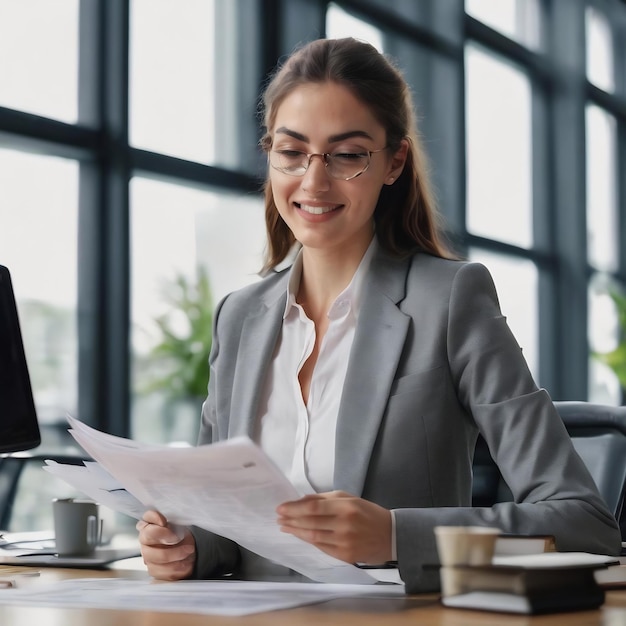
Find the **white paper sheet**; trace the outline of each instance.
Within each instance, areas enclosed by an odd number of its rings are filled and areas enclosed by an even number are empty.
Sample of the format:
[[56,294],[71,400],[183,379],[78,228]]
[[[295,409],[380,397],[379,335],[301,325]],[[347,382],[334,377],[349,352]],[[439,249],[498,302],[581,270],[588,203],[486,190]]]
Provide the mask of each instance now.
[[292,535],[280,532],[276,519],[276,507],[286,501],[297,499],[300,495],[262,450],[246,437],[190,448],[176,448],[143,444],[97,431],[69,416],[70,433],[101,467],[96,471],[94,467],[87,466],[76,471],[65,466],[49,463],[44,467],[91,497],[114,509],[139,518],[145,509],[157,509],[172,523],[197,526],[231,539],[247,549],[301,573],[317,582],[369,584],[376,583],[375,572],[361,569],[334,558]]
[[288,608],[327,601],[334,598],[357,597],[380,597],[401,598],[405,596],[402,587],[395,585],[376,586],[366,585],[347,585],[285,582],[209,581],[181,581],[169,583],[130,579],[73,579],[51,584],[34,585],[23,588],[0,590],[0,605],[11,604],[30,606],[119,609],[231,616],[237,616]]
[[43,469],[70,484],[89,497],[103,505],[137,519],[141,518],[146,508],[140,501],[131,494],[99,464],[94,462],[85,462],[84,466],[63,464],[48,459]]

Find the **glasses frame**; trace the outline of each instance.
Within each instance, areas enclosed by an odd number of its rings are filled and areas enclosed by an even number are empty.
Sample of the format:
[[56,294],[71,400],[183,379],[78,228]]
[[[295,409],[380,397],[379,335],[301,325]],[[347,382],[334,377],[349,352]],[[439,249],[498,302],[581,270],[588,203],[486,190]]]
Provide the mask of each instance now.
[[[312,158],[316,156],[321,157],[326,169],[328,169],[329,161],[328,159],[334,155],[331,153],[307,153],[303,151],[291,150],[287,152],[298,152],[307,157],[306,167],[302,173],[289,172],[282,168],[276,166],[271,162],[270,153],[275,153],[279,155],[287,150],[276,150],[270,149],[268,152],[268,161],[270,166],[274,169],[289,176],[296,177],[303,177],[309,169]],[[377,150],[364,150],[359,152],[359,154],[368,154],[368,161],[363,170],[346,178],[333,176],[328,170],[328,175],[335,180],[342,180],[347,181],[356,178],[366,172],[370,165],[372,155],[387,150],[389,145]]]

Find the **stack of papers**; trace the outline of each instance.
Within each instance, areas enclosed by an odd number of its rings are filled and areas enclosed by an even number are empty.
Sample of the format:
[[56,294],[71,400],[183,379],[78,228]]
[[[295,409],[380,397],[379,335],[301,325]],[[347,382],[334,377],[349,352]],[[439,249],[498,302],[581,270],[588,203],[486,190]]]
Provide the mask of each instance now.
[[94,460],[81,466],[73,466],[47,461],[44,469],[62,479],[101,504],[140,520],[147,509],[159,510],[172,524],[194,525],[230,539],[247,549],[298,572],[315,581],[330,583],[371,584],[379,580],[376,570],[363,570],[327,555],[314,546],[280,530],[277,521],[276,507],[283,502],[298,499],[301,495],[259,447],[247,437],[240,437],[218,443],[190,448],[175,448],[158,445],[147,445],[98,431],[69,416],[72,436]]

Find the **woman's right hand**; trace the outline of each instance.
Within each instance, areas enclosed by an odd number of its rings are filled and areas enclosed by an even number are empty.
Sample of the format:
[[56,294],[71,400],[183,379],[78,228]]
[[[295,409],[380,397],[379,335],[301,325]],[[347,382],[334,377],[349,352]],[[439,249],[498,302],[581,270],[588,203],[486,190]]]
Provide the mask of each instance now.
[[156,511],[150,510],[145,513],[142,520],[137,522],[136,527],[139,532],[139,539],[143,559],[151,576],[157,579],[173,581],[188,578],[192,575],[195,562],[196,549],[194,537],[188,528],[170,525],[165,517]]

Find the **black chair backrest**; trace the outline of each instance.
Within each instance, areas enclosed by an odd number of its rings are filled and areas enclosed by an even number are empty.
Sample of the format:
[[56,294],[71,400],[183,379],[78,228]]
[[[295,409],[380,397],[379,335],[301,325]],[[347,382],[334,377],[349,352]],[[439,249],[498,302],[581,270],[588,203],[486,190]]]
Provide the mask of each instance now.
[[622,533],[625,537],[624,501],[626,493],[626,406],[613,406],[573,401],[554,402],[557,409],[571,437],[577,451],[587,466],[603,497],[622,527]]
[[[608,506],[622,526],[622,535],[626,537],[626,516],[623,509],[626,487],[626,406],[610,406],[578,401],[553,402],[571,437],[574,446],[588,468]],[[474,460],[473,506],[490,506],[498,502],[512,500],[512,495],[490,454],[484,439],[478,438]]]
[[[82,465],[84,461],[90,459],[83,453],[73,453],[68,451],[67,453],[20,453],[0,456],[0,531],[11,529],[11,519],[13,511],[13,507],[19,487],[19,481],[26,467],[30,464],[40,469],[47,459],[51,459],[61,463],[75,465]],[[45,474],[42,468],[41,473]]]

